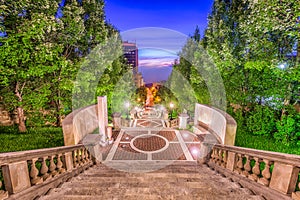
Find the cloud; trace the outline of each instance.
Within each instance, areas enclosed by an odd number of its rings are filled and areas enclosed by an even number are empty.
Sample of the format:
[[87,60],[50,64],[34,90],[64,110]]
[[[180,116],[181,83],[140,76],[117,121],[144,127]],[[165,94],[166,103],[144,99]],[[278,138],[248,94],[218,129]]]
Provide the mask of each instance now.
[[156,49],[161,49],[167,51],[172,52],[176,54],[181,50],[187,40],[187,36],[179,32],[170,29],[153,27],[148,27],[144,28],[140,28],[134,29],[127,31],[121,32],[122,40],[125,41],[136,42],[138,46],[139,49],[149,48]]
[[143,49],[139,50],[139,65],[140,67],[149,68],[156,68],[169,67],[173,65],[175,59],[179,58],[178,57],[177,55],[171,52],[166,51],[161,49],[152,49],[146,48],[148,49]]

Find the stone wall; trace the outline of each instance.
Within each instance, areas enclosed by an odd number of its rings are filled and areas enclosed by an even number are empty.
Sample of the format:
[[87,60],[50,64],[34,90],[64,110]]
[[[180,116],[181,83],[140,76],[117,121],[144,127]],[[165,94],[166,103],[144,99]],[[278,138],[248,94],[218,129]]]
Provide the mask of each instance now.
[[228,145],[234,145],[235,141],[236,131],[237,125],[235,121],[230,115],[225,112],[215,108],[200,104],[196,104],[195,108],[195,112],[194,125],[198,125],[203,126],[216,136],[220,143]]
[[79,143],[86,135],[91,133],[96,129],[99,127],[98,116],[97,105],[92,105],[87,107],[79,109],[74,111],[66,117],[63,121],[62,126],[63,126],[64,142],[65,146],[75,145]]

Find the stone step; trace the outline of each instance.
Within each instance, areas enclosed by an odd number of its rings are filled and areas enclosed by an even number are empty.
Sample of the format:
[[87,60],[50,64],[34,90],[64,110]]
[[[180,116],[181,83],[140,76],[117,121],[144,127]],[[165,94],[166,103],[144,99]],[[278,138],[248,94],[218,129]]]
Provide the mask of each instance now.
[[[131,181],[125,182],[127,181],[117,182],[80,182],[76,181],[74,182],[68,182],[62,185],[61,188],[82,188],[86,187],[91,188],[113,188],[117,189],[132,188],[152,188],[161,189],[162,184],[160,183],[162,182],[143,182]],[[173,189],[179,190],[183,188],[194,189],[202,189],[206,190],[208,188],[207,184],[196,182],[180,182],[175,181],[171,182],[164,182],[164,189],[175,190]]]
[[262,197],[257,195],[237,194],[229,193],[224,195],[223,193],[219,193],[207,190],[205,192],[193,193],[187,193],[175,194],[170,191],[165,192],[160,190],[155,191],[150,194],[141,192],[137,194],[135,193],[129,193],[133,191],[119,190],[105,190],[105,193],[98,195],[94,195],[88,194],[84,195],[74,194],[66,194],[72,190],[70,187],[67,192],[64,194],[57,192],[57,193],[39,198],[39,200],[51,200],[53,199],[58,200],[63,199],[61,200],[66,200],[71,199],[69,200],[101,199],[122,199],[134,200],[138,199],[149,200],[156,199],[154,200],[161,199],[174,199],[179,200],[183,199],[192,200],[196,199],[211,200],[222,200],[232,199],[241,200],[245,199],[250,200],[266,200]]
[[182,163],[182,166],[176,164],[154,172],[144,173],[131,173],[115,170],[102,164],[91,168],[78,175],[77,177],[73,177],[70,181],[64,183],[58,188],[51,189],[46,196],[41,197],[40,200],[65,199],[113,199],[140,199],[144,200],[151,199],[209,199],[225,199],[245,199],[262,200],[265,198],[253,194],[251,190],[242,187],[231,179],[227,178],[204,166],[193,163]]

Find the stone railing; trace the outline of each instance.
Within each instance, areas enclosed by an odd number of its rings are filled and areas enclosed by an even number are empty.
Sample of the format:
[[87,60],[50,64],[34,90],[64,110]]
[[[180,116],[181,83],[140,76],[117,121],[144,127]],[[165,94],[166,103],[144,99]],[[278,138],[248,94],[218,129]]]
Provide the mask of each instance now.
[[96,105],[92,105],[87,107],[76,110],[69,114],[63,121],[62,125],[64,137],[64,142],[65,146],[75,145],[79,143],[86,135],[91,133],[96,129],[99,127],[97,104]]
[[179,127],[179,119],[177,118],[170,120],[170,127],[173,128]]
[[80,173],[97,162],[90,152],[95,147],[91,146],[89,150],[83,145],[76,145],[76,146],[52,148],[36,150],[17,152],[4,153],[0,154],[0,199],[5,199],[9,197],[9,199],[34,199],[45,194],[49,189],[57,187],[61,183]]
[[205,147],[208,153],[210,148],[212,154],[208,154],[207,161],[208,165],[217,171],[238,181],[242,185],[253,190],[256,193],[264,196],[268,199],[289,199],[291,198],[299,200],[300,198],[300,192],[298,192],[300,186],[299,181],[300,173],[299,175],[300,167],[300,156],[280,153],[265,151],[244,148],[231,146],[204,144],[204,149]]
[[199,104],[195,104],[195,112],[194,123],[193,132],[198,135],[202,134],[204,129],[206,130],[215,136],[217,143],[228,145],[234,145],[235,141],[236,132],[237,124],[235,120],[228,114],[227,113],[216,108],[210,107],[206,105]]

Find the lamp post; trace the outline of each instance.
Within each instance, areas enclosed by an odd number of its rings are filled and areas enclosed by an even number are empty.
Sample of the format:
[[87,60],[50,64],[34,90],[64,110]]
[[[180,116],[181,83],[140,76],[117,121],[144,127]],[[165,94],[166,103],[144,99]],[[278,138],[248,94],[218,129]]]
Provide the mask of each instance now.
[[170,118],[172,121],[173,117],[172,119],[173,113],[174,104],[171,102],[169,106],[170,106],[171,112],[171,116]]
[[131,103],[127,102],[125,104],[126,109],[127,109],[126,118],[128,121],[129,117],[129,110],[130,104]]

